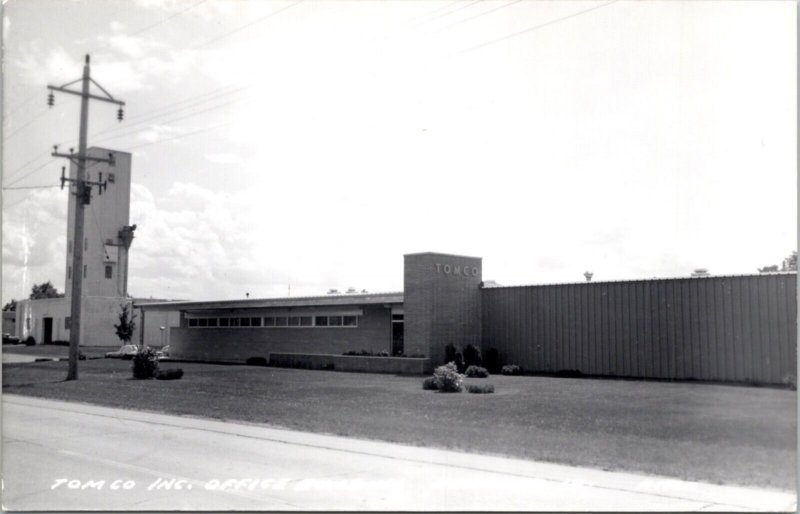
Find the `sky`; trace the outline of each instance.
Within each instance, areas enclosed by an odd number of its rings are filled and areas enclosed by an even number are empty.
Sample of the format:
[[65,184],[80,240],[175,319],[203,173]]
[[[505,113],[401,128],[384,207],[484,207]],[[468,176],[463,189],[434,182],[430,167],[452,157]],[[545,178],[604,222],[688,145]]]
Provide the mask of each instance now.
[[779,263],[797,247],[796,2],[753,2],[465,0],[124,0],[6,0],[3,13],[2,300],[26,298],[32,285],[49,280],[63,292],[65,277],[67,193],[57,188],[62,162],[48,155],[53,145],[78,146],[79,99],[61,94],[48,110],[46,87],[80,79],[84,54],[91,53],[92,77],[126,105],[124,122],[116,121],[116,105],[91,103],[88,144],[133,153],[131,223],[138,225],[130,256],[129,292],[136,297],[202,300],[312,295],[349,287],[374,292],[403,290],[403,254],[430,251],[483,257],[483,278],[507,285],[578,282],[591,270],[595,281],[687,276],[701,266],[714,275],[757,273],[759,267]]

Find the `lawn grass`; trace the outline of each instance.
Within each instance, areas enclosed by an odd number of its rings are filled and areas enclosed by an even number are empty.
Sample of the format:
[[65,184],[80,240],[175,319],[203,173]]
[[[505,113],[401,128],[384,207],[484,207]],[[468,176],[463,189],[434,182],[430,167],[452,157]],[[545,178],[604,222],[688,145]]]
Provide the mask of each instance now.
[[294,429],[608,469],[641,472],[710,482],[794,489],[796,458],[796,392],[787,390],[703,384],[541,377],[492,376],[487,379],[466,379],[465,383],[494,383],[495,394],[446,394],[423,390],[421,377],[189,363],[162,363],[161,368],[182,367],[186,374],[178,381],[139,381],[131,379],[131,361],[105,359],[81,361],[79,381],[65,382],[66,362],[50,362],[3,365],[3,392],[136,409],[258,423]]

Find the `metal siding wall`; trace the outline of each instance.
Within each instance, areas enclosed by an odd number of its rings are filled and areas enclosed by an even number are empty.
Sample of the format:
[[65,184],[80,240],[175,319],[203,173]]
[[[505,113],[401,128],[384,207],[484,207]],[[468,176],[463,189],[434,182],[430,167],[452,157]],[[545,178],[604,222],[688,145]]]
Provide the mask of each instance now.
[[515,363],[532,372],[555,372],[561,370],[577,370],[585,374],[642,377],[780,383],[790,375],[796,375],[796,275],[755,275],[740,277],[712,277],[708,278],[492,288],[482,290],[483,348],[497,347],[504,363]]

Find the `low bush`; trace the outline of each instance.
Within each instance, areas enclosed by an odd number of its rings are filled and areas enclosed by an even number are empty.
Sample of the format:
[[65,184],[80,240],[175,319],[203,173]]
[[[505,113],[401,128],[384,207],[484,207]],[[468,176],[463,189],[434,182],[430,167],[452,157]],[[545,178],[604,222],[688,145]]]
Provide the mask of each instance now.
[[25,345],[28,346],[32,346],[36,345],[36,339],[32,336],[28,336],[25,340]]
[[158,361],[156,351],[148,347],[137,352],[133,358],[133,376],[137,379],[149,379],[156,376],[158,369]]
[[387,351],[381,351],[376,354],[376,356],[383,357],[389,357],[389,352]]
[[159,370],[156,374],[155,378],[159,380],[172,380],[181,379],[184,373],[182,369],[178,368],[173,368],[165,370]]
[[506,375],[518,375],[520,374],[522,370],[521,370],[520,366],[512,364],[510,365],[504,365],[501,370],[501,374]]
[[246,360],[246,364],[248,365],[261,366],[267,366],[268,364],[267,359],[263,357],[251,357]]
[[470,365],[466,370],[465,376],[475,378],[486,378],[490,375],[486,368],[481,367],[476,365]]
[[789,374],[782,377],[782,384],[786,386],[790,389],[792,390],[796,390],[797,388],[797,380],[795,376],[791,374]]
[[494,384],[468,384],[466,387],[468,393],[479,394],[489,394],[494,393]]
[[481,352],[478,348],[471,344],[470,344],[464,349],[463,353],[464,365],[468,368],[472,366],[482,366],[482,359]]
[[440,366],[435,369],[433,377],[435,381],[437,388],[440,392],[459,392],[463,391],[463,375],[459,373],[455,363],[451,362],[450,363]]
[[422,386],[424,390],[438,390],[438,387],[436,382],[435,377],[428,377],[423,380],[423,382]]
[[483,356],[483,365],[490,373],[495,374],[500,373],[501,368],[500,364],[499,351],[495,348],[489,348]]

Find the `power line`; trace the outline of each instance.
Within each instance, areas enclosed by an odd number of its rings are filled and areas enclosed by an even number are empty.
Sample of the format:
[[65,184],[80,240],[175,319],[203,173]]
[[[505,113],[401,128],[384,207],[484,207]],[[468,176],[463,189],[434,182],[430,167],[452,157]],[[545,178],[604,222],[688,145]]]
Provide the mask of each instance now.
[[[216,99],[238,93],[243,90],[249,88],[249,86],[244,86],[232,91],[199,101],[184,107],[168,109],[160,113],[143,119],[131,125],[121,127],[119,126],[99,131],[93,134],[92,137],[96,137],[104,134],[111,133],[124,129],[126,134],[138,132],[141,129],[131,130],[127,130],[133,127],[154,121],[168,114],[176,113],[184,110],[193,108],[210,101]],[[233,101],[217,105],[210,108],[206,109],[183,116],[169,120],[162,121],[162,123],[168,123],[203,113],[235,102],[240,100],[233,100]],[[102,140],[116,139],[119,136],[114,136],[111,138],[106,138]]]
[[200,1],[162,20],[128,35],[128,37],[133,37],[165,23],[170,20],[192,9],[193,9],[206,2],[208,0],[200,0]]
[[619,0],[611,0],[611,1],[580,11],[546,22],[491,40],[455,53],[454,55],[460,55],[466,53],[516,37],[557,23],[610,5],[618,1]]
[[510,3],[498,6],[488,10],[466,18],[458,21],[446,26],[441,30],[447,30],[452,28],[456,26],[492,13],[501,9],[503,9],[520,2],[523,0],[512,0]]
[[296,6],[303,2],[305,0],[298,0],[294,3],[283,7],[242,26],[236,28],[212,39],[191,48],[192,49],[198,49],[207,46],[212,43],[222,40],[251,26],[264,21],[286,10]]
[[32,174],[50,164],[54,162],[54,159],[51,159],[34,169],[24,174],[18,178],[13,181],[5,187],[9,187],[14,185],[20,182]]
[[57,184],[55,185],[51,185],[29,186],[6,187],[1,188],[4,190],[16,190],[39,189],[43,189],[48,188],[61,187],[61,186]]
[[8,141],[23,130],[36,121],[45,114],[47,113],[47,108],[44,109],[23,125],[14,130],[14,131],[3,139],[6,141]]
[[231,122],[226,122],[224,123],[201,129],[191,132],[179,135],[165,139],[141,144],[131,147],[126,148],[126,149],[122,151],[128,151],[139,148],[178,139],[194,135],[199,133],[204,132],[225,126],[230,125]]
[[49,155],[49,151],[46,151],[39,154],[35,157],[23,164],[13,171],[8,173],[9,174],[4,174],[4,179],[7,180],[12,178],[10,177],[19,172],[25,168],[32,163],[36,161],[45,156]]
[[[163,24],[178,16],[182,15],[186,12],[195,8],[209,0],[200,0],[200,1],[159,21],[138,30],[129,34],[124,35],[128,37],[133,37],[139,35]],[[96,47],[88,53],[92,53],[100,49],[108,48],[109,42]]]
[[463,9],[467,8],[473,5],[482,1],[483,0],[473,0],[463,4],[454,9],[437,15],[428,19],[423,23],[427,23],[443,17],[448,16]]
[[[233,100],[228,102],[195,112],[182,116],[168,120],[165,120],[161,123],[171,123],[202,114],[234,104],[242,100]],[[112,136],[111,137],[103,138],[95,142],[98,144],[129,136],[133,134],[140,133],[145,130],[141,128],[136,130],[129,132]]]

